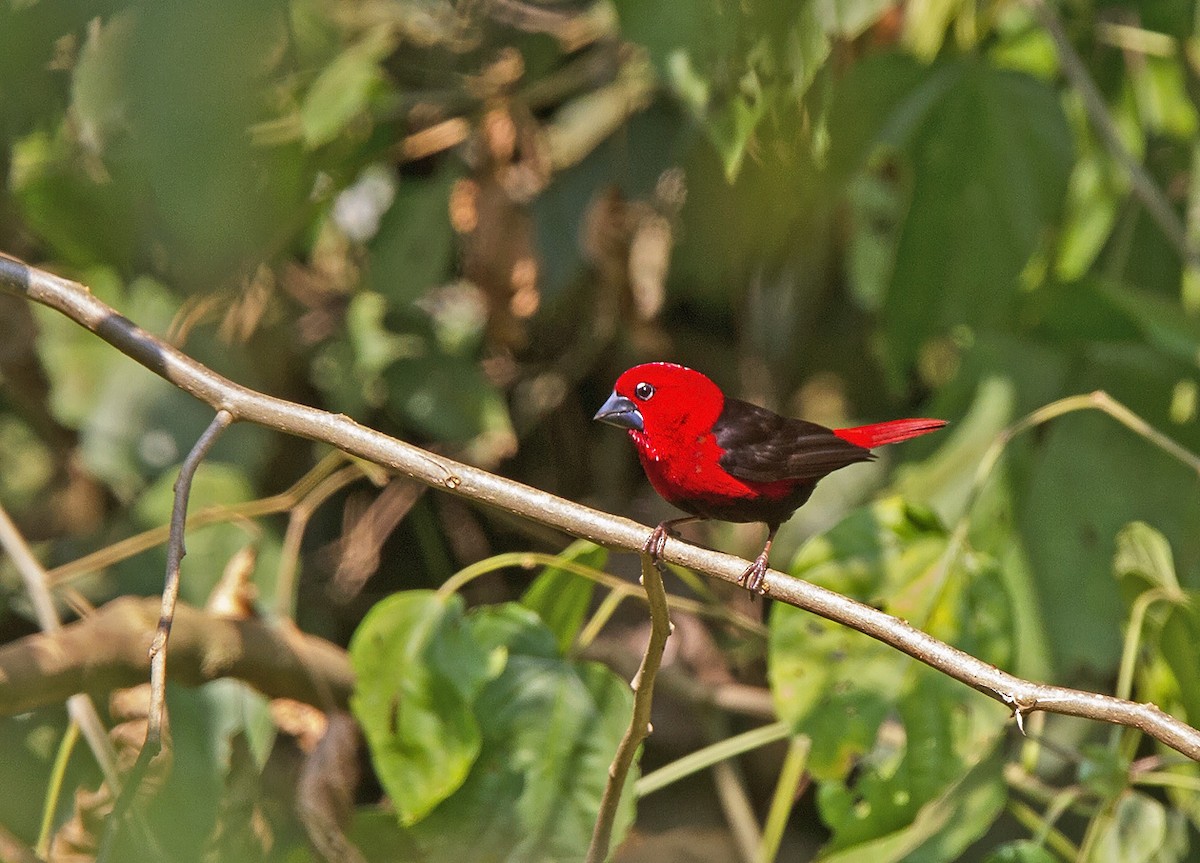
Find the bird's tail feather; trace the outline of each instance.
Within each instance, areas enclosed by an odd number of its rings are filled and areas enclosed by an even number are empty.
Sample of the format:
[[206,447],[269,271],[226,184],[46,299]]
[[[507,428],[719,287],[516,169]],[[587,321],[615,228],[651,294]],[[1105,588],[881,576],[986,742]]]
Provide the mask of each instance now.
[[936,419],[915,418],[897,420],[857,427],[833,430],[834,434],[845,441],[869,449],[877,446],[899,442],[937,430],[947,425],[945,421]]

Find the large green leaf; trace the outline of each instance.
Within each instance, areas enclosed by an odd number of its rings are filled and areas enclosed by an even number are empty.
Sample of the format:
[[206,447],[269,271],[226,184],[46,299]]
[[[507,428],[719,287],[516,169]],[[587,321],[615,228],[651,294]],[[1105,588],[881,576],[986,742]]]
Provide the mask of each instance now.
[[1020,273],[1038,247],[1042,234],[1061,208],[1072,158],[1071,137],[1055,91],[1046,83],[1020,73],[996,69],[975,58],[939,61],[927,67],[895,55],[858,65],[843,86],[829,124],[836,152],[832,165],[835,182],[863,163],[880,144],[899,154],[910,171],[908,213],[898,233],[893,272],[882,312],[893,371],[904,372],[914,363],[925,341],[962,323],[976,328],[1011,322]]
[[[486,863],[547,863],[584,857],[613,755],[628,722],[633,700],[628,684],[600,665],[567,661],[554,654],[553,636],[530,610],[513,604],[476,609],[470,616],[471,627],[481,640],[503,639],[509,655],[503,672],[485,686],[474,707],[484,737],[480,754],[462,788],[411,830],[432,863],[450,863],[468,858]],[[614,841],[619,842],[633,820],[633,770],[622,796]]]
[[[973,818],[920,815],[924,807],[962,779],[994,743],[1005,721],[1004,711],[958,684],[865,635],[786,606],[776,605],[770,618],[769,674],[778,714],[813,741],[808,768],[821,783],[818,797],[823,817],[834,833],[829,849],[854,859],[860,848],[864,859],[900,859],[896,856],[870,857],[885,847],[910,851],[918,846],[961,847],[981,833],[995,816],[997,788],[985,792]],[[985,660],[1005,666],[1012,658],[1014,629],[1008,597],[997,566],[983,555],[963,554],[946,570],[947,532],[931,514],[893,497],[862,509],[800,549],[791,573],[880,607]]]
[[350,651],[357,678],[351,705],[364,730],[377,773],[403,824],[416,823],[461,786],[481,750],[482,734],[473,706],[494,664],[488,653],[473,637],[464,617],[463,601],[457,594],[446,597],[427,591],[409,591],[387,598],[372,608],[351,640]]
[[891,286],[884,307],[884,321],[893,360],[901,370],[911,366],[925,340],[960,323],[978,327],[1010,322],[1020,273],[1038,246],[1042,234],[1061,206],[1072,158],[1071,139],[1055,91],[1045,83],[1018,73],[999,71],[967,59],[949,68],[954,82],[928,114],[908,147],[913,169],[910,209],[900,234]]

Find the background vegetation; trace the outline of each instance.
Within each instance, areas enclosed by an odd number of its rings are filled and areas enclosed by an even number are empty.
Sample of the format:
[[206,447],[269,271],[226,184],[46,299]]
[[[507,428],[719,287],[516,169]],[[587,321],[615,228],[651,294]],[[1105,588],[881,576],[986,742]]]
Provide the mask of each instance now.
[[[576,500],[654,523],[672,512],[648,490],[624,436],[589,422],[619,371],[640,360],[674,359],[705,370],[729,392],[830,425],[923,414],[951,419],[952,429],[829,479],[779,539],[775,565],[884,608],[1019,675],[1148,700],[1200,723],[1200,498],[1194,469],[1085,401],[1009,440],[1003,429],[1052,401],[1102,388],[1175,443],[1200,452],[1200,47],[1194,3],[978,0],[609,3],[441,2],[10,0],[0,11],[0,249],[77,278],[129,317],[237,382],[329,410]],[[344,462],[306,442],[239,425],[220,441],[195,481],[193,512],[217,506],[223,522],[189,534],[183,598],[229,614],[262,616],[349,646],[360,680],[352,708],[370,749],[360,782],[341,758],[344,813],[299,781],[328,720],[230,681],[169,692],[173,761],[121,848],[171,859],[355,859],[332,824],[343,823],[367,859],[580,860],[630,699],[626,683],[645,639],[645,609],[563,568],[479,563],[503,552],[546,551],[632,579],[637,564]],[[711,611],[679,610],[650,741],[619,821],[620,860],[822,859],[827,860],[1200,860],[1200,770],[1135,733],[1037,714],[1023,741],[1001,707],[870,640],[787,607],[764,605],[680,574],[668,587]],[[158,592],[165,560],[159,543],[130,555],[112,543],[166,523],[177,465],[212,417],[207,409],[56,314],[0,296],[0,500],[38,551],[64,607],[83,615],[117,596]],[[57,705],[0,721],[0,824],[18,846],[91,858],[107,811],[97,770]],[[36,629],[24,588],[6,560],[0,571],[0,640],[12,642]],[[759,528],[714,526],[692,536],[727,550],[757,551]],[[685,753],[716,744],[719,767],[685,775]],[[275,509],[249,506],[301,484]],[[137,722],[114,700],[106,718]]]

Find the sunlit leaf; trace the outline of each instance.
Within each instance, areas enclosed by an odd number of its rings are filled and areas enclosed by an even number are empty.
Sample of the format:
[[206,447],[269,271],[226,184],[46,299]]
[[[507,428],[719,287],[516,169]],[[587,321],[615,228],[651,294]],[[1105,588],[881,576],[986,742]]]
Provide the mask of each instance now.
[[[516,863],[551,863],[585,856],[611,760],[629,719],[633,699],[627,683],[597,664],[567,661],[554,654],[553,635],[527,610],[513,605],[477,609],[469,618],[474,631],[484,638],[505,637],[508,660],[502,673],[484,687],[474,707],[484,737],[480,754],[463,787],[411,830],[430,861],[452,863],[465,858]],[[638,772],[634,769],[623,794],[613,840],[618,843],[632,822],[634,802],[631,784]]]
[[387,598],[372,608],[354,635],[350,650],[357,677],[352,707],[366,734],[375,768],[404,825],[417,822],[460,787],[481,751],[482,733],[473,708],[491,669],[489,654],[474,640],[464,617],[461,596],[442,597],[432,592],[409,591]]
[[373,30],[360,42],[347,49],[322,70],[306,95],[300,110],[301,124],[305,143],[310,147],[318,147],[336,138],[351,120],[362,112],[381,77],[380,62],[392,49],[393,44],[389,28],[381,27]]
[[1093,843],[1093,852],[1090,858],[1098,863],[1147,863],[1159,859],[1167,840],[1167,816],[1163,804],[1148,795],[1135,791],[1127,791],[1120,798],[1111,814],[1103,817],[1102,825]]
[[1134,522],[1123,528],[1116,538],[1116,553],[1113,564],[1114,571],[1118,578],[1135,578],[1155,588],[1160,588],[1177,595],[1180,589],[1169,544],[1163,535],[1143,522]]

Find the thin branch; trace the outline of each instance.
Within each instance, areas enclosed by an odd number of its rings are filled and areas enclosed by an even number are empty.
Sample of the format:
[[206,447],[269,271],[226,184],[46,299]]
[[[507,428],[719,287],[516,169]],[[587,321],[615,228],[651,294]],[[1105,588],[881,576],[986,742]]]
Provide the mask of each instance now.
[[1088,117],[1110,154],[1127,173],[1134,194],[1186,264],[1192,268],[1200,266],[1200,248],[1190,240],[1182,221],[1172,205],[1142,163],[1137,160],[1124,144],[1116,123],[1086,65],[1071,43],[1062,21],[1053,5],[1045,0],[1025,0],[1055,45],[1064,75],[1079,94]]
[[641,665],[631,684],[634,694],[634,703],[630,723],[619,745],[609,770],[609,775],[601,800],[597,819],[585,863],[603,863],[608,858],[612,831],[627,776],[639,748],[652,729],[650,724],[654,685],[666,643],[673,629],[661,572],[648,555],[642,554],[642,579],[650,609],[651,631]]
[[[167,647],[179,593],[181,563],[186,551],[184,536],[191,485],[196,471],[220,435],[235,419],[228,410],[219,409],[215,417],[184,460],[175,484],[167,553],[166,575],[162,594],[160,618],[149,651],[151,667],[151,691],[146,740],[138,759],[138,764],[153,757],[161,747],[161,735],[165,701]],[[136,766],[130,777],[138,774]]]
[[[55,308],[172,383],[215,408],[227,410],[235,418],[332,445],[348,453],[394,470],[427,484],[617,550],[639,551],[651,529],[631,520],[601,512],[471,466],[439,456],[360,425],[349,418],[264,395],[230,381],[144,331],[91,294],[85,287],[0,254],[0,289]],[[1200,732],[1151,704],[1139,704],[1104,695],[1026,681],[951,646],[886,613],[829,590],[772,570],[765,579],[772,598],[814,613],[868,635],[1023,713],[1041,710],[1134,727],[1200,762]],[[745,560],[671,539],[662,556],[667,561],[734,584],[745,569]]]

